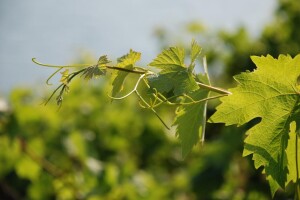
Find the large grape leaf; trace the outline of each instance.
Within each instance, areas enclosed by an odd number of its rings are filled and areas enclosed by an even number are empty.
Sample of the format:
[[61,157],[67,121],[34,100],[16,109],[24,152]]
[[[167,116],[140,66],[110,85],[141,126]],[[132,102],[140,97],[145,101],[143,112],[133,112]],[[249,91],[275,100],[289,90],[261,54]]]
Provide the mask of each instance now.
[[[120,57],[117,62],[117,67],[122,68],[128,69],[129,70],[133,70],[134,68],[135,63],[140,60],[141,56],[141,53],[130,50],[130,52],[124,56]],[[121,71],[117,71],[112,84],[113,85],[112,94],[113,97],[117,95],[122,89],[123,85],[125,79],[129,73],[130,72]]]
[[280,55],[278,59],[273,58],[271,55],[259,57],[253,56],[252,60],[258,68],[252,72],[243,73],[234,77],[238,84],[236,88],[231,89],[232,95],[220,99],[222,103],[218,106],[215,114],[211,117],[211,121],[217,123],[219,122],[228,125],[234,124],[241,125],[255,118],[261,118],[260,122],[247,131],[243,155],[245,156],[253,154],[254,163],[256,168],[263,166],[266,174],[270,183],[273,195],[279,187],[284,188],[291,181],[299,179],[296,175],[295,171],[298,167],[288,165],[288,161],[293,160],[289,152],[293,149],[299,154],[299,149],[290,147],[292,142],[289,142],[290,134],[290,126],[291,122],[295,121],[296,129],[299,130],[300,124],[300,89],[299,85],[300,65],[300,54],[294,58],[288,56]]
[[[156,88],[157,91],[161,93],[166,93],[173,92],[174,95],[181,95],[184,93],[198,89],[197,83],[193,77],[193,75],[184,64],[185,52],[183,48],[176,47],[172,47],[166,50],[165,50],[155,59],[148,65],[161,69],[157,76],[153,76],[148,78],[149,84],[152,88]],[[196,57],[196,55],[193,56]]]

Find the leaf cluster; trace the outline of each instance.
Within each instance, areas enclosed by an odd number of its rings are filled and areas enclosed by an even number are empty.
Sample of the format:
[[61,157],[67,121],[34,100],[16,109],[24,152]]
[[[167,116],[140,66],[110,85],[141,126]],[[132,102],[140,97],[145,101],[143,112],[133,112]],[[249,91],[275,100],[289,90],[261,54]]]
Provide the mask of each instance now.
[[[176,126],[176,134],[180,140],[182,145],[182,154],[185,158],[194,145],[198,143],[200,137],[203,143],[204,139],[206,116],[206,108],[208,100],[229,94],[227,91],[216,88],[210,85],[205,59],[203,63],[205,66],[204,73],[195,73],[196,60],[200,60],[201,48],[194,40],[191,44],[190,62],[187,66],[185,63],[187,55],[184,48],[174,47],[165,50],[156,57],[152,62],[148,64],[148,68],[144,68],[136,66],[141,57],[141,53],[132,50],[127,54],[117,59],[116,65],[112,65],[106,56],[101,56],[95,65],[88,65],[56,66],[40,63],[33,59],[36,64],[49,67],[57,67],[58,69],[55,73],[50,76],[47,82],[60,70],[65,69],[61,74],[60,84],[54,91],[46,103],[58,92],[56,99],[58,105],[61,106],[63,99],[63,95],[69,91],[69,86],[73,78],[79,75],[87,80],[106,75],[107,70],[113,70],[113,78],[111,96],[112,100],[122,100],[133,94],[137,96],[140,102],[140,106],[153,112],[168,130],[170,128],[157,111],[157,107],[165,104],[170,105],[176,108],[176,115],[172,126]],[[136,74],[138,78],[134,88],[127,94],[123,96],[118,96],[123,89],[124,82],[129,74]],[[139,86],[142,84],[148,88],[148,94],[144,97],[139,91]],[[70,73],[68,69],[81,67],[81,69]],[[220,93],[221,95],[210,96],[210,91]]]

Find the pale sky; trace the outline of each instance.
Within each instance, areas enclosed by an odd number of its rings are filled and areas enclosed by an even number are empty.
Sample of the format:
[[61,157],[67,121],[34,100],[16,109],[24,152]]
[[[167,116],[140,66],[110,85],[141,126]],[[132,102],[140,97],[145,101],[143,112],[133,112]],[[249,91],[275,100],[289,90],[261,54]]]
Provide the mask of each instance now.
[[272,0],[155,0],[148,1],[144,0],[87,0],[28,0],[24,1],[12,0],[1,0],[0,5],[0,96],[8,92],[11,88],[19,86],[30,86],[34,84],[44,84],[44,81],[53,70],[38,67],[31,62],[31,58],[35,57],[44,62],[49,62],[55,64],[66,64],[75,59],[81,50],[86,50],[96,56],[106,54],[113,59],[126,54],[130,48],[142,52],[142,59],[146,63],[156,56],[159,51],[157,41],[153,35],[154,29],[158,27],[163,27],[176,33],[182,31],[184,24],[193,21],[199,21],[204,23],[213,30],[223,28],[231,30],[240,25],[245,26],[251,33],[255,34],[261,31],[262,27],[272,19],[272,14],[276,6],[276,1]]

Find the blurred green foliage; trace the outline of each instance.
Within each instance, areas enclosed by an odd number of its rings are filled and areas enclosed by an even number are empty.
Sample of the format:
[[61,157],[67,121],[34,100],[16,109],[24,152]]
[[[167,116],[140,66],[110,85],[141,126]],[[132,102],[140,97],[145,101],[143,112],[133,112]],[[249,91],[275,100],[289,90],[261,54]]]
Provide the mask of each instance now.
[[[72,89],[65,99],[63,107],[59,111],[55,104],[41,105],[41,96],[48,96],[38,90],[16,89],[11,94],[9,111],[1,112],[0,129],[0,195],[2,199],[86,199],[90,200],[103,199],[222,199],[247,199],[254,195],[262,199],[267,199],[268,189],[263,177],[257,175],[246,159],[241,158],[242,145],[240,142],[243,136],[238,129],[226,129],[222,134],[218,134],[223,128],[212,126],[210,129],[213,133],[203,147],[197,146],[194,150],[184,161],[181,157],[181,147],[173,133],[166,133],[162,125],[152,112],[139,108],[137,100],[133,98],[127,101],[111,103],[106,90],[109,80],[105,83],[91,82],[76,82],[72,84]],[[159,112],[166,118],[173,114],[166,108],[162,108]],[[262,184],[257,184],[252,180],[261,180]]]
[[[227,127],[217,124],[208,124],[205,146],[196,146],[186,159],[182,161],[180,146],[172,131],[167,133],[160,122],[152,113],[137,106],[138,102],[133,98],[121,102],[115,101],[111,103],[107,95],[109,80],[92,82],[74,82],[70,93],[66,95],[63,106],[59,111],[55,104],[41,105],[42,96],[48,97],[49,93],[45,93],[36,88],[30,89],[17,89],[11,92],[9,110],[0,111],[0,199],[46,199],[57,199],[61,200],[80,199],[92,200],[111,199],[173,199],[177,200],[198,199],[270,199],[270,189],[261,171],[254,168],[250,157],[242,158],[242,153],[244,134],[249,127],[257,122],[253,121],[242,127]],[[230,85],[232,76],[246,70],[251,70],[255,67],[250,60],[250,55],[263,55],[270,54],[275,57],[280,53],[298,54],[300,49],[300,2],[292,0],[280,0],[273,23],[269,24],[258,38],[251,38],[245,29],[241,28],[233,33],[221,31],[212,36],[203,25],[192,24],[187,27],[189,33],[201,43],[206,51],[213,80],[219,84]],[[172,112],[167,108],[163,108],[158,112],[171,123]],[[162,29],[157,34],[161,40],[161,46],[168,45],[167,37]],[[293,193],[292,189],[286,193],[278,192],[274,199],[284,199]],[[215,112],[210,108],[208,116]]]

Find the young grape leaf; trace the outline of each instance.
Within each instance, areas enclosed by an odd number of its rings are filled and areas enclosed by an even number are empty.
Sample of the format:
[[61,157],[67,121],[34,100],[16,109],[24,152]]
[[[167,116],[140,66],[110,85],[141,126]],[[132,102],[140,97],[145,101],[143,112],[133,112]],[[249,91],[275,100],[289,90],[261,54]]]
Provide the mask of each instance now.
[[111,62],[112,61],[108,60],[107,55],[102,55],[104,56],[100,56],[99,60],[98,58],[97,66],[101,68],[106,67],[107,64]]
[[[300,88],[297,80],[300,74],[300,54],[294,58],[287,56],[281,55],[276,59],[269,55],[260,57],[252,56],[252,60],[258,68],[252,72],[243,73],[234,77],[238,84],[236,88],[231,89],[232,95],[221,98],[221,103],[217,108],[216,113],[212,116],[210,120],[215,123],[224,123],[227,125],[235,124],[242,125],[255,118],[262,118],[259,123],[247,131],[243,155],[253,154],[254,163],[256,168],[263,166],[271,186],[273,195],[276,190],[280,188],[284,188],[290,180],[294,181],[298,179],[294,172],[297,167],[288,165],[288,161],[291,160],[291,155],[286,151],[291,149],[289,140],[290,126],[291,122],[295,121],[297,131],[300,127]],[[299,153],[299,149],[293,149]]]
[[[117,62],[117,67],[122,68],[128,69],[129,70],[133,70],[135,64],[139,59],[140,61],[141,53],[130,50],[130,52],[126,55],[122,57],[119,58]],[[125,79],[128,74],[128,72],[121,71],[117,71],[114,79],[112,85],[113,85],[112,94],[113,97],[117,95],[122,89],[123,85]]]
[[111,62],[111,60],[110,62],[105,54],[104,56],[100,56],[100,58],[98,60],[97,65],[94,65],[86,68],[82,75],[83,76],[85,80],[89,80],[93,78],[96,78],[102,75],[105,75],[106,73],[106,68],[107,64]]
[[189,66],[189,71],[191,72],[193,71],[195,66],[195,62],[197,58],[201,53],[202,48],[199,46],[195,40],[193,40],[191,46],[191,62]]
[[191,44],[191,64],[193,64],[196,60],[197,58],[200,54],[202,49],[197,43],[194,39]]
[[173,92],[174,96],[180,95],[198,89],[198,87],[192,73],[188,71],[188,69],[184,63],[185,53],[183,48],[172,47],[167,50],[165,50],[155,59],[148,65],[161,69],[157,76],[148,77],[148,81],[151,88],[156,88],[157,91],[161,93],[166,93]]
[[62,72],[60,72],[62,75],[60,81],[62,83],[66,85],[68,84],[69,70],[70,69],[67,69]]
[[96,64],[95,66],[91,66],[86,68],[84,72],[82,73],[82,77],[83,76],[85,80],[89,80],[93,78],[96,78],[102,75],[105,75],[106,71],[104,69],[100,69]]
[[[176,134],[181,142],[182,150],[182,157],[186,157],[193,147],[199,140],[199,134],[203,134],[203,130],[205,126],[206,120],[206,101],[201,102],[189,105],[183,105],[179,107],[177,113],[176,118],[173,125],[177,125],[176,130]],[[197,90],[188,95],[194,99],[204,99],[208,97],[209,91],[200,89]]]

